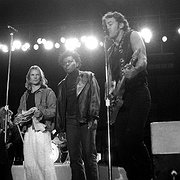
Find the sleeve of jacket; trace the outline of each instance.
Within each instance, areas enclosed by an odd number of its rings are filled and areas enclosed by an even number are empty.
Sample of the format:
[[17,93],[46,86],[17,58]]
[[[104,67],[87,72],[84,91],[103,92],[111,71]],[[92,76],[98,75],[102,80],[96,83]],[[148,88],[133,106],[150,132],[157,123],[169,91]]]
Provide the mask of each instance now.
[[21,96],[19,106],[17,110],[17,114],[22,113],[22,109],[23,110],[25,111],[26,109],[25,105],[24,101],[25,103],[26,92],[23,92],[25,93]]
[[65,116],[64,118],[65,114],[64,116],[65,109],[64,111],[65,105],[65,95],[63,93],[63,81],[62,83],[58,85],[58,93],[57,97],[56,110],[55,127],[56,131],[59,133],[65,132]]
[[48,89],[46,93],[46,107],[41,106],[41,105],[38,107],[41,112],[42,112],[44,120],[47,120],[52,118],[55,117],[56,109],[56,96],[53,90],[49,88]]
[[90,95],[91,93],[90,106],[90,114],[91,120],[99,119],[100,101],[100,89],[97,81],[93,73],[91,76],[92,77],[91,80],[91,91]]

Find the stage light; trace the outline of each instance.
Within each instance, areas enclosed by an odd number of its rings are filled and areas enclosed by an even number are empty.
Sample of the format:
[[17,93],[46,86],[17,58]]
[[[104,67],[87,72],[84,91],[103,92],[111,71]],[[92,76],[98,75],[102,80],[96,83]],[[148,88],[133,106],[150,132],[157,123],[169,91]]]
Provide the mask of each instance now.
[[150,29],[146,28],[142,29],[142,31],[141,29],[140,34],[146,43],[149,43],[150,42],[152,37],[152,33]]
[[60,44],[59,43],[55,43],[54,47],[55,45],[55,48],[58,48],[56,49],[60,48]]
[[103,47],[104,43],[102,42],[100,42],[99,45]]
[[66,41],[67,40],[63,37],[61,37],[60,40],[60,42],[64,44]]
[[178,32],[180,35],[180,28],[178,28]]
[[17,49],[18,50],[21,48],[22,44],[19,40],[14,40],[13,44],[12,49],[13,50]]
[[87,38],[86,36],[83,36],[79,39],[81,39],[81,42],[85,43],[85,42]]
[[44,44],[46,43],[46,39],[43,38],[41,41],[43,45]]
[[163,36],[162,39],[163,42],[166,42],[167,40],[167,36]]
[[39,46],[40,45],[36,44],[33,46],[34,50],[38,50],[39,48]]
[[21,49],[23,50],[21,51],[26,51],[30,48],[30,44],[28,43],[24,43],[26,44],[22,45]]
[[81,45],[81,44],[77,38],[70,38],[66,40],[65,45],[66,49],[72,51],[80,47]]
[[42,38],[38,38],[37,41],[38,44],[42,44]]
[[51,41],[46,41],[44,44],[44,48],[47,50],[51,50],[53,47],[53,42]]
[[97,48],[98,44],[98,40],[94,37],[92,36],[88,36],[90,37],[86,37],[85,42],[85,46],[89,49],[93,49]]
[[6,45],[1,44],[0,47],[1,50],[5,53],[9,52],[8,51],[8,46]]

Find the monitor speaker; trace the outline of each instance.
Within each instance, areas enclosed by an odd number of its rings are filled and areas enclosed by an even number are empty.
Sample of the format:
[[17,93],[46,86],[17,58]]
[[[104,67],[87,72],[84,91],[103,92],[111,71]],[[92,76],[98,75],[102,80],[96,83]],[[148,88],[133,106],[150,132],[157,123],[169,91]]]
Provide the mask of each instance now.
[[153,161],[154,171],[154,180],[179,180],[180,178],[180,122],[178,121],[169,121],[167,122],[155,122],[151,123],[151,144]]

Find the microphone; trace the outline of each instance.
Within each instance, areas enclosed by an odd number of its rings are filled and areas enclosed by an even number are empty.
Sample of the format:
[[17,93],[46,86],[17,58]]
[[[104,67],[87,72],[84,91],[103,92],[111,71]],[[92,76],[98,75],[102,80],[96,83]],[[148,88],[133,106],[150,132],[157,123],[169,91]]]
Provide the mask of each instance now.
[[110,39],[111,38],[107,35],[105,35],[104,40],[105,38],[105,42],[109,41]]
[[171,175],[174,177],[178,175],[176,174],[178,174],[176,170],[172,170],[171,173]]
[[13,27],[9,25],[8,26],[7,25],[8,29],[12,30],[12,31],[17,33],[19,31]]

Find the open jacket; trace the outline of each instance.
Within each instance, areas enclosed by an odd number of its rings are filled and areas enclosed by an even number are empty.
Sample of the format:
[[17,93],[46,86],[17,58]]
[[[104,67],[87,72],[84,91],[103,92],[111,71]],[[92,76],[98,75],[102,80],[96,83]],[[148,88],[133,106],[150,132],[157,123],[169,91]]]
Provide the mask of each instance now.
[[[98,120],[99,119],[100,99],[100,89],[97,81],[93,73],[88,71],[79,71],[79,76],[77,77],[76,84],[76,96],[78,100],[79,109],[80,115],[79,119],[78,119],[80,123],[86,123],[90,121],[92,121],[96,119]],[[58,132],[65,132],[66,120],[66,76],[58,85],[57,107],[57,111],[55,127]]]
[[[56,97],[54,92],[51,88],[47,87],[41,87],[40,89],[35,92],[35,106],[41,111],[42,115],[40,122],[45,124],[46,125],[48,130],[52,130],[50,129],[54,127],[50,126],[52,125],[52,121],[54,121],[56,109]],[[20,100],[20,104],[18,109],[18,113],[22,113],[22,109],[24,111],[27,111],[28,110],[26,106],[26,101],[28,97],[28,90],[26,90],[22,96]]]

